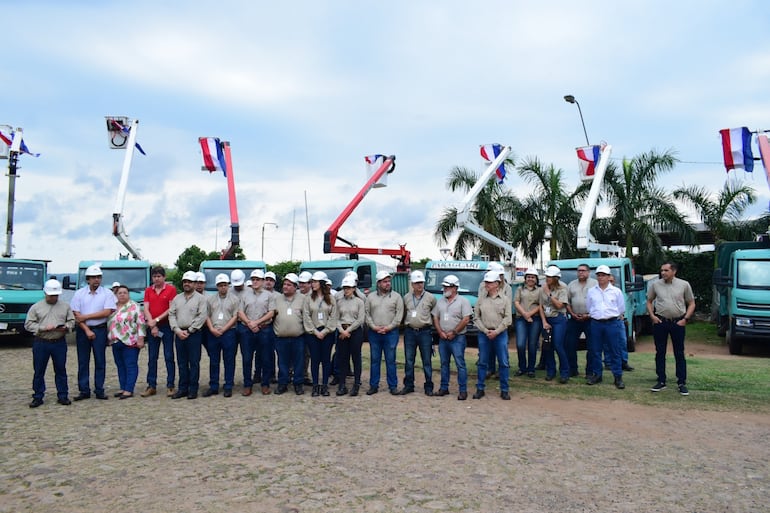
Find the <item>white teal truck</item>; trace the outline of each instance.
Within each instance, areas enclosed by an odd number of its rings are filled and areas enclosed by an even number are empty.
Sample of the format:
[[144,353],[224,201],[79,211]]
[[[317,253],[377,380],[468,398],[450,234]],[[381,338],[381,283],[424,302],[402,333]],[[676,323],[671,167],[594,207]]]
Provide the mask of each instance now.
[[30,335],[24,328],[27,313],[31,305],[44,298],[43,286],[47,278],[47,260],[35,260],[0,258],[0,336],[23,336]]

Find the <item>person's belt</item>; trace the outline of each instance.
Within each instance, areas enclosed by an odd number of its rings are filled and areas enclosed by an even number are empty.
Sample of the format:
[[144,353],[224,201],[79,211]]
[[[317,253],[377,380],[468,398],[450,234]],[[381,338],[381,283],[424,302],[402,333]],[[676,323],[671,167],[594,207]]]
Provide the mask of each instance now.
[[604,323],[609,322],[616,321],[620,319],[619,317],[613,317],[604,319],[591,318],[591,320],[598,322]]
[[105,322],[97,325],[88,325],[86,326],[90,329],[99,328],[105,328],[107,327],[107,323]]
[[431,328],[431,326],[426,326],[418,328],[410,327],[412,326],[407,326],[408,329],[412,329],[411,330],[420,332],[421,331],[430,330]]
[[61,337],[57,339],[47,339],[40,337],[34,337],[34,340],[49,343],[55,343],[65,341],[65,337],[61,336],[63,337]]
[[670,323],[675,323],[683,319],[684,319],[684,315],[674,318],[669,318],[656,314],[657,317],[663,321],[672,322]]
[[260,323],[259,326],[260,329],[264,328],[271,325],[272,323],[272,321],[267,321],[269,322]]

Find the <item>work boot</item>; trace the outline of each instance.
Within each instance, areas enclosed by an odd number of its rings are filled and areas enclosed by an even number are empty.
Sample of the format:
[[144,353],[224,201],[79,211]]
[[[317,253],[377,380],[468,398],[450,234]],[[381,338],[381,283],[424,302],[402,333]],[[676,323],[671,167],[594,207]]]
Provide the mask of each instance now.
[[331,396],[330,395],[328,388],[328,385],[321,385],[320,390],[321,395],[325,397]]
[[621,376],[616,376],[614,380],[614,385],[619,389],[624,389],[625,387],[625,385],[623,381]]
[[296,395],[303,395],[304,393],[304,388],[303,384],[295,384],[294,386],[294,390]]
[[353,385],[350,392],[350,396],[356,396],[359,394],[360,384],[357,383]]
[[348,390],[346,386],[344,384],[340,384],[338,387],[336,394],[338,396],[343,396],[348,394]]
[[312,390],[311,396],[314,397],[318,397],[320,394],[320,386],[318,385],[313,385]]

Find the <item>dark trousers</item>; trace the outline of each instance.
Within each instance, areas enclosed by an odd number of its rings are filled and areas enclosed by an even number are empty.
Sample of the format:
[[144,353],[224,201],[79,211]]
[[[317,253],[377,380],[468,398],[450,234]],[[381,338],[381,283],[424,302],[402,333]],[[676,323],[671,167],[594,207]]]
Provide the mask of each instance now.
[[684,346],[685,336],[686,331],[685,326],[678,326],[675,321],[667,320],[662,320],[662,322],[653,325],[653,336],[656,349],[656,372],[659,382],[666,383],[667,378],[666,373],[666,354],[668,337],[670,336],[675,359],[677,383],[681,385],[686,384],[687,374]]
[[309,351],[310,355],[310,367],[313,385],[319,385],[319,365],[321,369],[321,384],[328,385],[329,379],[331,372],[331,352],[334,345],[336,332],[333,332],[320,339],[315,334],[307,335],[306,342],[306,347]]
[[197,394],[199,386],[201,350],[201,331],[197,331],[184,340],[175,336],[175,344],[179,369],[179,385],[178,389],[179,393]]
[[352,358],[354,378],[354,384],[361,385],[362,357],[362,345],[364,332],[362,326],[351,332],[350,337],[345,339],[337,338],[336,351],[337,375],[340,382],[344,384],[346,378],[350,371],[350,363]]
[[414,389],[416,356],[418,347],[419,349],[425,381],[423,389],[432,391],[434,387],[432,380],[432,337],[430,327],[419,329],[407,327],[406,326],[404,336],[405,368],[405,374],[403,382],[406,389]]
[[300,386],[304,381],[302,371],[304,363],[304,335],[300,335],[296,337],[275,337],[275,343],[278,355],[278,364],[279,368],[278,381],[278,385],[289,385],[289,371],[293,368],[293,383]]
[[[242,359],[243,383],[244,388],[249,388],[253,386],[254,379],[252,378],[256,375],[261,375],[261,357],[255,362],[255,353],[257,346],[257,336],[244,324],[239,323],[237,326],[238,344],[239,345]],[[259,364],[254,370],[252,365],[257,363]]]
[[47,368],[48,360],[52,359],[55,376],[55,383],[57,391],[57,395],[59,399],[66,399],[68,396],[68,380],[66,370],[66,363],[67,347],[65,339],[63,337],[55,342],[37,338],[34,339],[32,348],[33,356],[33,368],[34,372],[32,385],[33,389],[33,398],[38,399],[43,399],[46,388],[45,383],[45,373]]
[[148,357],[148,362],[147,383],[148,387],[157,388],[157,369],[160,350],[162,345],[166,372],[166,385],[168,389],[174,388],[175,376],[175,363],[173,334],[168,324],[158,325],[159,332],[159,336],[156,337],[148,333],[147,337]]
[[94,390],[97,395],[104,395],[104,385],[106,373],[106,363],[107,329],[106,327],[90,327],[91,331],[95,334],[95,340],[89,340],[84,330],[78,327],[76,330],[76,344],[78,359],[78,387],[81,394],[90,395],[91,391],[90,386],[90,361],[91,353],[93,353],[94,365]]
[[224,365],[224,390],[232,390],[234,386],[234,380],[236,356],[237,352],[236,329],[231,328],[218,337],[209,331],[208,335],[209,355],[210,360],[209,371],[210,376],[209,383],[209,387],[216,392],[219,388],[220,374],[220,360]]

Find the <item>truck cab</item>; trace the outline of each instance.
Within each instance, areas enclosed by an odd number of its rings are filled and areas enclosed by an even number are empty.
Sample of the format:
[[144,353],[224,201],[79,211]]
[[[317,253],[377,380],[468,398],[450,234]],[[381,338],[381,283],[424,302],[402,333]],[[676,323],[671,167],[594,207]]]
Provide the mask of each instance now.
[[[338,259],[334,260],[320,260],[301,262],[300,271],[314,272],[319,271],[325,272],[332,282],[332,288],[338,291],[341,287],[341,282],[346,273],[352,271],[357,273],[358,287],[365,295],[375,288],[375,279],[377,272],[384,270],[392,272],[393,268],[369,259]],[[402,295],[408,292],[409,283],[407,273],[400,272],[393,274],[392,285],[392,290]]]
[[101,286],[109,289],[112,283],[117,282],[128,287],[131,299],[139,304],[143,304],[144,295],[145,289],[151,284],[150,275],[151,266],[148,261],[140,260],[124,260],[93,260],[81,261],[78,266],[77,287],[79,289],[87,285],[85,274],[87,268],[91,265],[98,264],[103,273]]
[[47,260],[32,260],[1,258],[0,263],[0,336],[27,335],[24,325],[29,308],[38,301],[44,298],[43,286],[47,278]]
[[245,273],[246,277],[246,284],[250,285],[249,277],[251,272],[258,269],[266,272],[266,265],[264,261],[250,260],[207,260],[200,263],[199,271],[204,273],[206,280],[205,291],[212,294],[216,292],[216,276],[221,273],[225,273],[229,277],[234,270],[239,269]]

